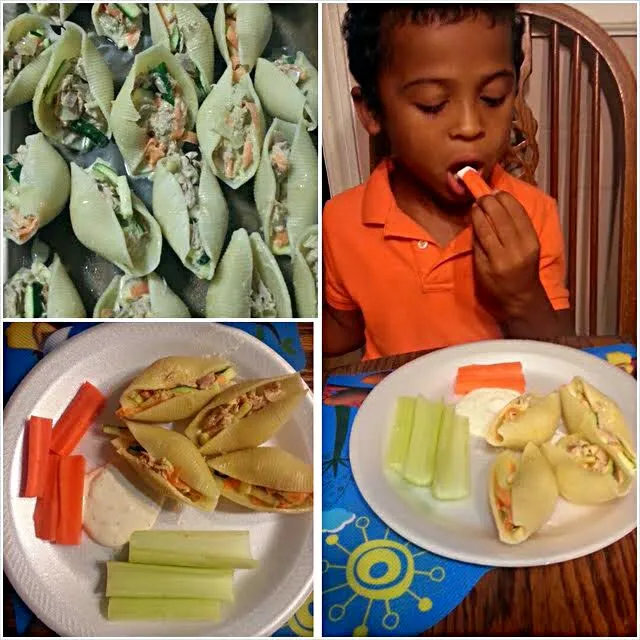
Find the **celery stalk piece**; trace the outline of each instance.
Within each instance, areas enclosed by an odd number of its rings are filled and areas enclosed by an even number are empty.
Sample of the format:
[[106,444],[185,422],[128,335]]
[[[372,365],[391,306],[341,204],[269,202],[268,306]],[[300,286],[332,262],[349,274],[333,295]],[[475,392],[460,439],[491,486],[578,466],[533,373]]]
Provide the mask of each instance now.
[[454,406],[446,406],[444,410],[437,447],[435,470],[432,488],[433,497],[439,500],[457,500],[467,497],[470,492],[469,426],[467,417],[455,414]]
[[255,568],[259,563],[251,557],[249,531],[190,531],[146,530],[134,532],[129,541],[129,562],[156,565],[194,567],[217,569]]
[[208,569],[135,564],[125,562],[107,561],[107,578],[106,597],[146,598],[194,598],[213,599],[233,603],[232,571]]
[[394,420],[387,448],[385,463],[388,468],[401,473],[411,436],[415,406],[415,398],[409,397],[399,397],[396,402]]
[[137,620],[164,620],[168,621],[177,620],[199,621],[208,620],[218,621],[220,617],[220,601],[207,599],[165,598],[131,598],[111,597],[108,601],[107,619],[114,621]]
[[403,477],[409,482],[418,486],[430,486],[433,480],[435,465],[435,459],[441,420],[444,407],[444,402],[432,402],[418,395],[416,399],[412,430],[408,448],[402,471]]

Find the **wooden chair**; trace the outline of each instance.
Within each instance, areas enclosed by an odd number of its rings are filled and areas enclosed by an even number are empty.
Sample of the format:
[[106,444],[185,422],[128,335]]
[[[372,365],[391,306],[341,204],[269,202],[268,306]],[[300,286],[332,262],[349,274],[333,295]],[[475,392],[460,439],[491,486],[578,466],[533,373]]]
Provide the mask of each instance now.
[[[577,10],[564,4],[543,3],[518,5],[524,24],[522,47],[524,53],[512,133],[512,146],[501,163],[513,175],[534,184],[539,160],[538,125],[525,100],[525,86],[532,73],[532,27],[548,33],[550,38],[549,79],[550,139],[549,194],[558,200],[560,210],[567,212],[568,230],[567,265],[573,322],[576,314],[578,201],[579,180],[578,161],[580,154],[589,153],[589,173],[588,223],[589,235],[588,288],[588,334],[597,335],[598,299],[597,293],[599,232],[601,92],[606,73],[607,87],[613,86],[616,91],[607,91],[606,96],[615,123],[613,147],[621,165],[620,230],[618,272],[617,335],[635,338],[636,332],[636,81],[632,70],[617,44],[599,25]],[[560,45],[567,42],[571,51],[571,79],[569,107],[570,130],[568,194],[558,194],[560,93],[559,76]],[[590,111],[590,149],[580,148],[580,119],[581,71],[583,61],[588,65],[593,89]],[[388,151],[388,142],[375,138],[370,142],[370,159],[372,168]]]

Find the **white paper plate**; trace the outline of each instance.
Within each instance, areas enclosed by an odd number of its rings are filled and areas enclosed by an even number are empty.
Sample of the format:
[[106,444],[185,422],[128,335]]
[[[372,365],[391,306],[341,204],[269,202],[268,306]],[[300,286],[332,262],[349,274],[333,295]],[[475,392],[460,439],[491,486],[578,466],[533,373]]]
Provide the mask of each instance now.
[[[164,509],[154,527],[172,529],[249,529],[253,556],[261,562],[256,570],[238,570],[234,580],[236,603],[226,608],[221,623],[108,622],[105,617],[105,561],[116,556],[115,551],[97,545],[85,535],[80,547],[53,545],[35,538],[32,517],[35,499],[19,498],[25,420],[31,413],[57,419],[84,380],[89,380],[110,398],[106,408],[75,451],[86,456],[88,469],[105,463],[111,447],[98,429],[103,422],[113,423],[119,396],[128,380],[153,361],[161,356],[219,354],[233,361],[242,378],[273,376],[294,371],[281,357],[263,343],[241,331],[212,323],[110,323],[90,329],[56,349],[31,371],[10,399],[4,414],[4,569],[22,599],[45,624],[64,636],[250,636],[269,635],[286,623],[312,590],[312,514],[288,515],[252,512],[221,499],[216,511],[208,514],[187,507],[176,513]],[[312,461],[313,402],[310,391],[290,419],[273,441],[306,461]]]
[[455,502],[439,502],[432,499],[429,489],[411,488],[383,470],[383,452],[388,439],[396,398],[402,395],[421,395],[436,400],[444,397],[447,402],[454,402],[453,385],[458,367],[468,364],[487,364],[510,361],[522,361],[528,391],[548,393],[578,374],[618,403],[635,435],[637,421],[636,384],[632,377],[600,359],[575,349],[540,342],[504,340],[481,342],[444,349],[417,359],[393,372],[373,390],[357,413],[350,438],[350,457],[354,478],[361,493],[375,513],[391,528],[415,544],[436,554],[476,564],[510,567],[544,565],[576,558],[605,547],[632,531],[636,525],[636,480],[625,498],[600,506],[576,506],[559,499],[557,507],[549,522],[536,534],[520,545],[505,545],[498,540],[487,497],[487,474],[497,452],[480,438],[471,437],[471,497]]

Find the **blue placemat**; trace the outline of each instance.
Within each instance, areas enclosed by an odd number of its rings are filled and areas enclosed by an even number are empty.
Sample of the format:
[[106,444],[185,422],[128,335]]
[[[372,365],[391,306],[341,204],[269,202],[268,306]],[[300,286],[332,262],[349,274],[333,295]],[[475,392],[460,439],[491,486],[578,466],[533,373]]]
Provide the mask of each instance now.
[[[348,453],[348,442],[352,424],[358,409],[372,388],[390,372],[330,377],[323,392],[323,438],[322,449],[323,471],[322,563],[323,615],[323,636],[412,636],[422,633],[442,619],[460,603],[483,575],[492,568],[468,564],[443,558],[417,547],[392,531],[373,513],[357,489],[351,470]],[[633,345],[619,344],[608,347],[589,348],[585,350],[634,374],[636,370],[636,350]]]
[[[59,345],[97,324],[89,322],[76,324],[36,322],[32,323],[14,323],[4,325],[3,339],[4,365],[4,405],[25,376],[38,362]],[[306,357],[301,345],[297,325],[293,323],[220,323],[238,328],[256,337],[273,349],[298,371],[305,367]],[[307,600],[286,625],[276,632],[274,636],[313,636],[313,612],[312,595]],[[12,597],[18,635],[25,635],[34,615],[15,592]]]

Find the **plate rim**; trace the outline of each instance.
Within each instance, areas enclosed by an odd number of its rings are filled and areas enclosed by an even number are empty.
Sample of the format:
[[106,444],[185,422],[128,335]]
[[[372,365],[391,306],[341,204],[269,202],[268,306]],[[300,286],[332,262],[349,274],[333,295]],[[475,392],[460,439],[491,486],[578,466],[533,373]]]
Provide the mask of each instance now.
[[[15,438],[7,439],[4,429],[5,416],[10,414],[19,400],[20,390],[44,369],[53,365],[43,357],[26,375],[12,393],[3,411],[2,427],[3,451],[3,568],[13,588],[35,616],[50,628],[61,635],[70,635],[70,629],[65,627],[66,620],[61,623],[47,612],[43,612],[31,596],[33,590],[29,591],[24,588],[17,575],[17,570],[9,556],[20,552],[24,553],[9,526],[15,528],[15,522],[7,505],[10,501],[8,476],[10,472],[13,453],[7,451],[10,443],[16,445],[21,435],[18,431]],[[314,565],[313,558],[314,535],[313,527],[302,545],[310,547],[310,570],[299,592],[268,624],[263,624],[256,634],[256,637],[270,636],[284,625],[304,603],[313,590]],[[154,322],[105,322],[94,325],[73,336],[50,352],[63,355],[67,352],[78,348],[78,344],[87,339],[90,334],[122,331],[122,324],[135,328],[148,324],[156,326],[194,324],[175,320],[160,323]],[[290,373],[297,372],[281,355],[268,345],[249,333],[238,328],[221,322],[205,321],[196,324],[209,327],[213,325],[219,330],[242,339],[251,344],[253,348],[259,348],[269,353],[273,360],[284,366]],[[312,391],[303,379],[306,395],[311,403],[312,412],[315,412]],[[313,432],[308,440],[313,461]],[[152,636],[130,636],[123,637],[154,637]],[[217,637],[203,635],[199,637]]]
[[[443,353],[451,354],[468,353],[471,358],[475,349],[481,350],[485,347],[491,349],[498,347],[490,356],[500,352],[527,351],[540,355],[540,350],[572,354],[572,359],[593,363],[594,359],[601,365],[610,367],[612,375],[619,376],[621,380],[628,380],[629,376],[618,368],[592,354],[570,346],[534,340],[503,339],[472,342],[439,349],[418,357],[397,368],[374,387],[364,400],[354,419],[349,440],[349,459],[355,484],[362,497],[370,509],[388,526],[399,535],[422,549],[448,559],[460,561],[479,566],[514,568],[540,566],[546,566],[583,557],[605,548],[623,538],[637,527],[637,514],[626,525],[606,539],[580,547],[579,551],[571,551],[535,559],[509,559],[497,558],[481,560],[476,554],[448,549],[438,544],[425,546],[423,540],[417,539],[413,532],[377,510],[380,505],[375,496],[366,489],[357,455],[353,455],[355,435],[364,423],[360,417],[363,408],[373,403],[372,399],[377,391],[393,384],[393,380],[398,372],[408,369],[417,368],[427,360],[441,358]],[[636,388],[636,402],[638,395]]]

